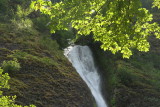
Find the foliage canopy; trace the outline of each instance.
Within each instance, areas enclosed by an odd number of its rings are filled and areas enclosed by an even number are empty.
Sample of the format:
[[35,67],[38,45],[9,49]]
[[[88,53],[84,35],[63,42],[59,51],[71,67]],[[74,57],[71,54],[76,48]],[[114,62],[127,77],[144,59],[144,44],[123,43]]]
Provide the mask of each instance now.
[[[150,14],[148,10],[144,8],[142,8],[140,0],[62,0],[59,2],[55,2],[53,3],[49,0],[36,0],[31,2],[31,8],[38,10],[44,14],[45,14],[49,15],[50,19],[50,24],[51,32],[53,33],[57,30],[69,30],[69,26],[70,26],[76,29],[78,34],[83,35],[89,35],[91,32],[95,41],[99,41],[102,43],[101,48],[105,50],[109,50],[113,53],[121,52],[122,53],[124,58],[129,58],[132,54],[132,48],[136,48],[140,51],[144,51],[145,52],[149,51],[149,47],[150,47],[148,40],[147,42],[148,37],[154,34],[157,38],[160,38],[160,28],[158,24],[153,22],[152,21],[152,14]],[[158,0],[154,0],[153,4],[159,8],[160,8],[160,1]]]
[[156,6],[160,9],[160,0],[154,0],[153,5],[153,7],[157,7]]

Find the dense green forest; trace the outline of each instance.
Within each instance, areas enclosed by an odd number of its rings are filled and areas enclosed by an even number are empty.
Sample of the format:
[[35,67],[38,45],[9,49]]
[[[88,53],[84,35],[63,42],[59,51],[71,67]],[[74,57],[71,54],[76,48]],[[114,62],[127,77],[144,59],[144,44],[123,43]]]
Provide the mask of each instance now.
[[109,106],[112,107],[160,107],[160,39],[160,26],[159,28],[160,20],[160,1],[158,0],[106,0],[84,0],[80,1],[76,0],[44,0],[39,0],[35,1],[27,0],[1,0],[0,3],[0,107],[64,107],[96,107],[95,102],[87,86],[77,73],[70,63],[63,54],[63,49],[69,46],[68,41],[81,45],[89,45],[91,48],[95,57],[95,61],[103,79],[103,87],[102,91]]

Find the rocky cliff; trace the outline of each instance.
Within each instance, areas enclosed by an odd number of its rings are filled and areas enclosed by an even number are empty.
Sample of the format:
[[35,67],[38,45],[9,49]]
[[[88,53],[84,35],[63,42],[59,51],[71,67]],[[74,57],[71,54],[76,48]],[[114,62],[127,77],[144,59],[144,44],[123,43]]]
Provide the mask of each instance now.
[[5,95],[17,95],[16,102],[17,104],[26,105],[33,104],[39,107],[93,107],[93,101],[92,96],[87,86],[80,77],[72,66],[70,62],[67,60],[63,54],[63,50],[60,50],[58,45],[55,41],[50,39],[50,37],[45,34],[40,33],[33,28],[32,27],[32,31],[25,29],[19,29],[12,25],[8,23],[9,24],[0,23],[0,63],[5,60],[12,60],[13,58],[17,58],[19,63],[20,63],[21,67],[20,71],[16,72],[12,72],[9,74],[11,78],[9,82],[10,90],[5,90]]

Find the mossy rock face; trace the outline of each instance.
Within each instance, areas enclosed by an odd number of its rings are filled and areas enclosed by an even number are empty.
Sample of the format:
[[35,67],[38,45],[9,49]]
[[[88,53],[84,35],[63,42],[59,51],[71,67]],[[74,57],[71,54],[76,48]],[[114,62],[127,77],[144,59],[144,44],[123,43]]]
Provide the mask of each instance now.
[[7,55],[12,54],[12,51],[9,50],[5,48],[0,48],[0,64],[1,64],[3,60],[7,60],[10,59],[6,57],[9,56]]
[[[72,66],[72,65],[63,54],[62,50],[59,50],[58,45],[55,41],[49,39],[45,40],[43,39],[42,35],[28,35],[24,33],[20,35],[19,31],[18,34],[13,31],[4,30],[3,35],[0,35],[1,40],[0,47],[0,62],[3,62],[5,60],[10,60],[16,57],[19,63],[20,63],[21,67],[20,71],[9,74],[11,78],[9,82],[10,86],[10,90],[7,90],[3,93],[6,95],[17,95],[16,102],[17,104],[26,105],[33,104],[39,107],[93,107],[94,101],[89,89],[85,83],[81,78],[76,71]],[[13,37],[11,37],[10,32],[12,32]]]
[[[126,62],[121,60],[119,61],[118,62],[116,68],[117,84],[114,88],[113,95],[115,99],[115,107],[159,107],[160,105],[160,91],[159,89],[157,90],[158,87],[154,85],[156,84],[152,82],[155,78],[157,80],[156,85],[157,83],[158,85],[158,78],[154,76],[153,77],[154,72],[152,72],[152,74],[148,74],[152,71],[146,71],[145,69],[145,72],[140,69],[135,68],[133,65],[128,62]],[[143,66],[142,64],[141,66]],[[158,73],[157,75],[159,75]]]
[[[160,76],[160,74],[149,70],[153,70],[156,68],[149,69],[148,71],[143,69],[138,69],[134,66],[133,62],[132,64],[128,62],[122,61],[118,61],[117,65],[121,65],[119,67],[117,66],[116,72],[118,73],[117,76],[118,80],[119,80],[117,85],[115,89],[117,90],[114,93],[117,107],[159,107],[160,105],[160,88],[156,85],[160,85],[159,84],[158,80],[160,79],[158,76],[158,79],[155,75]],[[145,65],[147,62],[143,65],[143,64],[140,66],[145,66]],[[123,72],[122,70],[123,67]],[[132,60],[131,61],[132,63]]]
[[103,85],[102,85],[104,95],[107,100],[110,107],[160,107],[160,64],[159,66],[160,61],[159,50],[160,46],[159,44],[159,40],[151,39],[151,51],[147,53],[145,53],[134,51],[134,54],[129,60],[123,59],[118,55],[120,54],[114,55],[113,55],[109,52],[105,52],[102,50],[100,50],[96,43],[92,45],[92,50],[94,51],[95,59],[102,75],[103,79]]
[[[61,71],[55,66],[47,66],[40,62],[29,60],[21,60],[20,62],[22,67],[21,71],[13,76],[10,82],[11,88],[11,92],[17,94],[17,103],[20,104],[26,105],[30,104],[34,104],[38,106],[39,107],[62,107],[67,106],[65,107],[78,106],[82,106],[91,107],[92,103],[92,98],[88,89],[86,85],[78,75],[73,68],[65,69],[70,71]],[[12,81],[13,79],[20,82],[18,82]]]

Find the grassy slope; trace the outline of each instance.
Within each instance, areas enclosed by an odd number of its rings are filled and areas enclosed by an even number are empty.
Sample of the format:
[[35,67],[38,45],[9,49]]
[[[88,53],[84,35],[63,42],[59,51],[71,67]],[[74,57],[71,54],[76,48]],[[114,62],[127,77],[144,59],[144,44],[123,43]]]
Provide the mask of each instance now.
[[1,22],[0,25],[0,64],[4,60],[10,60],[16,57],[20,63],[21,67],[22,67],[19,72],[15,72],[10,74],[11,78],[10,82],[11,89],[5,92],[8,95],[17,95],[16,103],[23,105],[34,104],[38,107],[71,107],[82,106],[89,107],[93,105],[93,100],[91,95],[86,85],[78,75],[75,70],[72,66],[64,56],[62,50],[59,50],[59,47],[56,41],[50,39],[50,37],[45,34],[40,33],[32,27],[28,29],[18,29],[15,25],[11,24],[5,24]]

